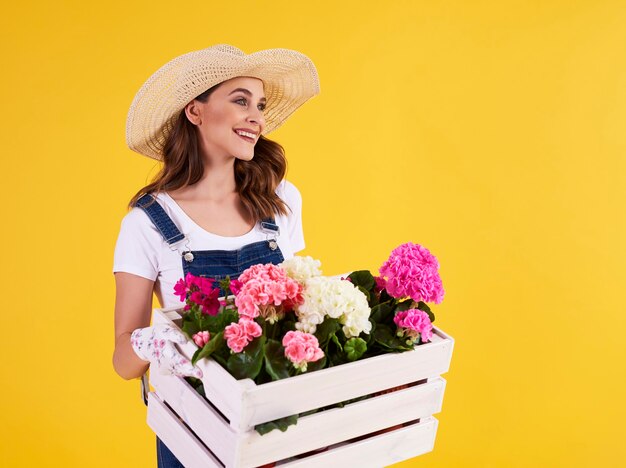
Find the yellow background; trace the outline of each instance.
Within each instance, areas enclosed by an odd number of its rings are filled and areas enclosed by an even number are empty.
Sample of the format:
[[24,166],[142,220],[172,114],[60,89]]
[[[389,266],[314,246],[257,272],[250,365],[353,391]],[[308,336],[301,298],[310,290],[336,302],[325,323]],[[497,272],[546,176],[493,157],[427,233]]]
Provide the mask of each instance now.
[[284,126],[269,136],[285,146],[289,162],[288,178],[300,189],[304,200],[305,254],[321,259],[325,275],[363,268],[376,270],[394,247],[409,240],[427,246],[440,260],[446,298],[436,309],[437,325],[456,339],[434,452],[397,466],[616,466],[625,464],[624,314],[626,151],[626,2],[611,1],[390,1],[381,2],[182,2],[12,2],[0,15],[2,199],[2,289],[4,323],[1,342],[1,466],[156,466],[154,436],[146,424],[137,381],[124,381],[112,369],[114,288],[113,249],[126,203],[156,172],[156,163],[127,149],[124,136],[126,113],[136,91],[148,76],[174,56],[219,43],[232,43],[247,52],[276,47],[297,49],[313,59],[320,76],[321,94],[302,106]]

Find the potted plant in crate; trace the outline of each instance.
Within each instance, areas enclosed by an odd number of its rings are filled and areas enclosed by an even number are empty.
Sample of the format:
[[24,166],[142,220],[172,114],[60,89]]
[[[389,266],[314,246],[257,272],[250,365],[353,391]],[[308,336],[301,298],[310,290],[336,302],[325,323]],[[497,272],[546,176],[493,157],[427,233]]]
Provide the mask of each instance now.
[[[236,280],[224,279],[219,286],[210,279],[188,275],[176,284],[175,291],[184,303],[182,329],[199,347],[191,359],[194,364],[201,359],[211,357],[237,379],[251,378],[257,385],[388,353],[407,351],[431,340],[434,315],[427,302],[440,303],[444,295],[437,259],[424,247],[410,242],[398,246],[380,268],[378,277],[366,270],[355,271],[343,278],[322,276],[319,259],[297,256],[278,265],[253,265]],[[255,426],[258,433],[264,434],[276,428],[284,431],[298,420],[297,414]],[[187,381],[203,395],[202,381],[188,376]],[[218,299],[220,287],[232,294]]]

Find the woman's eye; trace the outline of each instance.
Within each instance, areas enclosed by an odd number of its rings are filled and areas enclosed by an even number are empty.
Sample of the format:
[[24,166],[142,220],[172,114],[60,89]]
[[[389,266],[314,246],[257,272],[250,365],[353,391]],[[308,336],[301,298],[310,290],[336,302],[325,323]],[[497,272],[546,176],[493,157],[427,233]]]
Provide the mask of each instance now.
[[[247,102],[245,98],[240,98],[235,101],[236,102],[242,102],[246,103],[243,105],[247,105]],[[259,109],[262,111],[264,111],[266,107],[266,105],[264,104],[259,104]]]

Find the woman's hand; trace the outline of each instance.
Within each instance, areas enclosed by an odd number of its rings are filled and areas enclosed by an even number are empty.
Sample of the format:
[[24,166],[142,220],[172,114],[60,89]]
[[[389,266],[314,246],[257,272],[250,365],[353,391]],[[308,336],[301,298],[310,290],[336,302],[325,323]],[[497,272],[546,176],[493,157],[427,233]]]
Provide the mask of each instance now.
[[193,366],[190,361],[181,354],[175,347],[175,343],[182,344],[186,343],[187,339],[183,333],[167,324],[159,324],[148,327],[135,329],[131,335],[130,341],[133,349],[139,358],[150,363],[150,367],[157,367],[160,373],[165,374],[173,374],[179,376],[190,376],[198,378],[202,378],[202,372],[197,366]]

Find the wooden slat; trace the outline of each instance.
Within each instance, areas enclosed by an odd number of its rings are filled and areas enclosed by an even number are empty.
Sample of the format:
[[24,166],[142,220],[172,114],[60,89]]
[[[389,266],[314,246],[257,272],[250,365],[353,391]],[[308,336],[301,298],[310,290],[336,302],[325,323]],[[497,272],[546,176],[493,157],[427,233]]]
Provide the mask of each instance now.
[[431,417],[424,419],[417,424],[357,442],[338,446],[325,452],[302,459],[278,464],[276,468],[343,468],[347,467],[370,468],[380,468],[433,451],[438,422],[436,418]]
[[176,417],[152,391],[148,395],[148,409],[147,420],[148,424],[156,434],[182,463],[188,468],[221,468],[222,466],[211,454],[195,437]]

